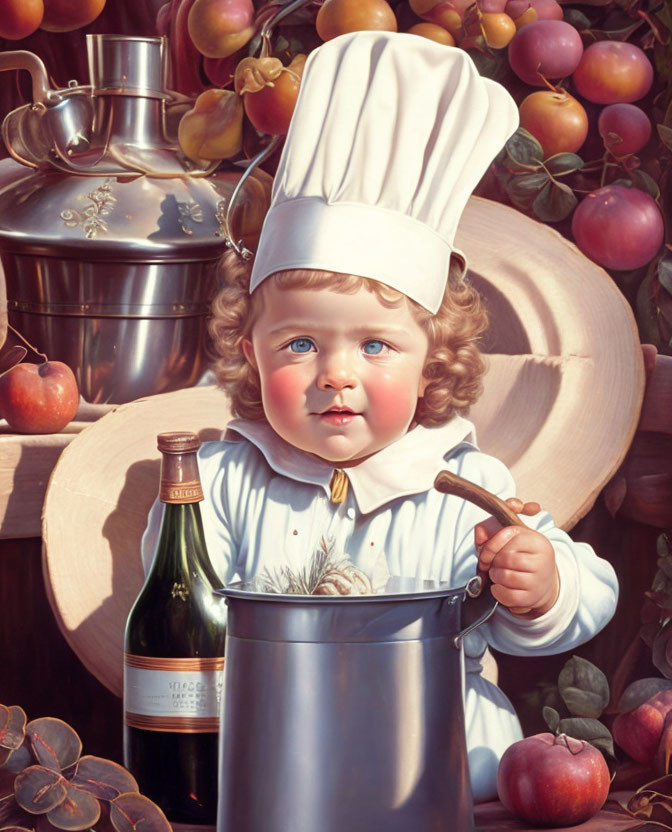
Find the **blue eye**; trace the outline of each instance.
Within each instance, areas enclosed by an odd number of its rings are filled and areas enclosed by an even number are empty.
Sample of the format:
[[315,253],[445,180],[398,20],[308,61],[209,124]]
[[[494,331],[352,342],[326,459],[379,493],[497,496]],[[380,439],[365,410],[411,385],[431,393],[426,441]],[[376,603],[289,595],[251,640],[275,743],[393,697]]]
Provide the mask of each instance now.
[[297,338],[292,341],[288,346],[290,350],[295,353],[307,353],[311,351],[314,347],[313,343],[310,339],[304,338]]
[[363,348],[364,353],[368,355],[377,355],[381,353],[385,346],[383,342],[379,340],[371,340],[364,343]]

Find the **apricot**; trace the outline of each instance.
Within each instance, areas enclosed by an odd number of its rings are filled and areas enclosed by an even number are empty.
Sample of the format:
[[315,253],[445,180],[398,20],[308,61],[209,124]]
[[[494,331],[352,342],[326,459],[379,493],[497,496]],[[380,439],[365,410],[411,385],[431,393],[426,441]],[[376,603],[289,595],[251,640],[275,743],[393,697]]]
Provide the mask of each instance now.
[[183,153],[189,158],[200,164],[209,161],[230,158],[240,152],[242,145],[243,113],[243,104],[240,96],[232,90],[210,89],[200,94],[196,100],[193,108],[184,114],[178,128],[178,140]]
[[514,18],[514,22],[517,30],[526,25],[530,23],[534,22],[539,19],[536,9],[530,6],[518,17]]
[[191,40],[201,54],[209,58],[225,58],[238,51],[251,39],[255,32],[254,21],[254,8],[252,0],[196,0],[190,10],[188,17],[188,29]]
[[531,93],[519,104],[520,126],[536,137],[544,150],[546,158],[562,152],[576,152],[583,144],[587,136],[589,125],[587,113],[581,103],[563,90],[556,91],[544,90]]
[[424,22],[413,25],[407,32],[418,35],[448,46],[455,46],[455,39],[446,29],[436,24],[428,22]]
[[40,25],[44,12],[43,0],[4,0],[0,10],[0,37],[12,40],[20,40],[32,34]]
[[479,15],[481,32],[487,45],[494,49],[500,49],[506,47],[510,42],[516,33],[516,25],[510,16],[505,13],[485,12]]
[[386,0],[325,0],[318,12],[316,19],[316,32],[324,42],[343,34],[358,31],[397,31],[397,24],[395,14]]
[[249,57],[242,60],[236,69],[234,84],[235,91],[243,95],[245,113],[255,128],[261,132],[276,135],[283,135],[287,133],[298,96],[306,55],[298,53],[288,67],[283,67],[279,59],[270,57],[260,59]]
[[106,0],[43,0],[44,6],[44,14],[40,28],[50,32],[66,32],[75,30],[88,25],[98,17],[105,7]]

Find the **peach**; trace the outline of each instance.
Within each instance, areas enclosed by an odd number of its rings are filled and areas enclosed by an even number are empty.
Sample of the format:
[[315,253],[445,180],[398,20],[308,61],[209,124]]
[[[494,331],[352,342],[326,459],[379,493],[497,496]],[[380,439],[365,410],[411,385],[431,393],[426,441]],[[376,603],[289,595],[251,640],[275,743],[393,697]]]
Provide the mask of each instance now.
[[75,30],[88,25],[98,17],[105,7],[106,0],[44,0],[44,15],[40,28],[50,32],[66,32]]
[[4,0],[0,12],[0,37],[12,40],[20,40],[32,34],[40,25],[44,12],[43,0]]
[[188,31],[194,45],[203,56],[210,58],[225,58],[241,49],[255,34],[254,19],[255,9],[251,0],[196,0],[190,10],[188,17]]
[[634,760],[640,763],[649,764],[655,759],[667,714],[672,710],[672,690],[668,689],[657,693],[632,711],[620,713],[616,716],[612,726],[612,732],[615,742]]

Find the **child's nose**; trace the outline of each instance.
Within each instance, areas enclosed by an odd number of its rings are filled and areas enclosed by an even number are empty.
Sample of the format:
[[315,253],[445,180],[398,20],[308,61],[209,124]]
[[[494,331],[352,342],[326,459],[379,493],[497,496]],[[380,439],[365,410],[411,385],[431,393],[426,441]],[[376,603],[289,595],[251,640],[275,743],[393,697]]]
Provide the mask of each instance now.
[[340,390],[354,387],[356,383],[355,375],[352,366],[345,355],[340,354],[327,358],[318,376],[317,383],[319,388],[323,390]]

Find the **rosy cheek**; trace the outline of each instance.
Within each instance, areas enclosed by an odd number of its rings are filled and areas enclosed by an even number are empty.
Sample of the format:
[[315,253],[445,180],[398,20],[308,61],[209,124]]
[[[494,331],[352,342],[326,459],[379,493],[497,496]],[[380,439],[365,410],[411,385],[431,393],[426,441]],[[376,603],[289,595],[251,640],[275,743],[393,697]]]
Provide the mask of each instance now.
[[305,381],[296,367],[285,367],[272,371],[265,376],[263,387],[264,404],[267,410],[289,416],[303,404],[305,397]]
[[376,412],[376,426],[379,431],[394,430],[409,423],[415,411],[417,404],[417,386],[413,386],[407,379],[394,376],[390,377],[384,375],[367,384],[367,396],[370,408]]

